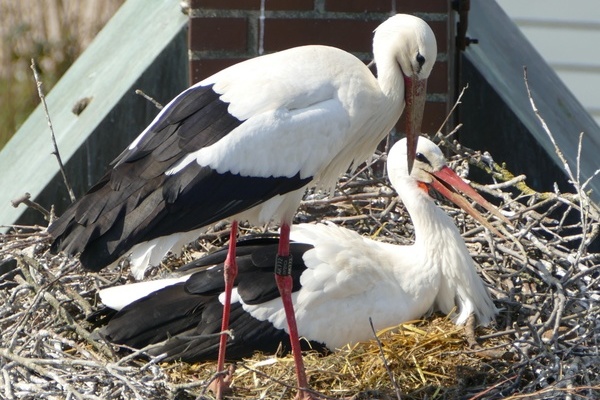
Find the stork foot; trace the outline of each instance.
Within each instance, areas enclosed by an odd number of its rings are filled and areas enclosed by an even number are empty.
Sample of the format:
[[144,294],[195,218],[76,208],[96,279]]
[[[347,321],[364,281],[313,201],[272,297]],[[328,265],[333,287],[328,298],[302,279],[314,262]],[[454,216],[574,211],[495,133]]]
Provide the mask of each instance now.
[[479,344],[476,339],[475,328],[475,318],[472,313],[467,319],[465,326],[465,336],[469,347],[476,350],[482,348]]
[[232,395],[233,391],[230,385],[235,371],[235,365],[230,365],[227,370],[220,375],[209,384],[208,389],[213,392],[218,400],[222,399],[224,395]]

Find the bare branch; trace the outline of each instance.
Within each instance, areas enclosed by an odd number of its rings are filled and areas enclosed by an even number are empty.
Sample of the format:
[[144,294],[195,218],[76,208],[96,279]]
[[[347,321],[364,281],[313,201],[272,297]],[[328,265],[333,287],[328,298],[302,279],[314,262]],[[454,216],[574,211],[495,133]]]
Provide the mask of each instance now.
[[73,203],[76,199],[76,198],[67,178],[64,167],[56,141],[54,130],[45,99],[45,96],[42,87],[42,83],[39,77],[34,59],[31,59],[31,67],[37,87],[38,95],[40,99],[47,119],[48,125],[50,129],[51,137],[54,149],[53,153],[57,159],[59,166],[60,171],[65,185],[68,191],[69,197]]
[[51,213],[38,203],[31,200],[31,196],[29,193],[25,193],[25,194],[19,197],[11,200],[12,207],[17,208],[20,204],[24,204],[27,206],[40,212],[44,217],[46,221],[51,221]]
[[452,107],[450,111],[440,126],[440,127],[437,132],[441,132],[443,128],[446,124],[455,110],[461,103],[462,98],[466,90],[467,90],[469,86],[467,83],[462,89],[456,101]]
[[137,89],[136,88],[135,93],[143,97],[147,100],[154,104],[157,109],[162,110],[164,106],[152,97],[146,94],[146,93],[139,89]]

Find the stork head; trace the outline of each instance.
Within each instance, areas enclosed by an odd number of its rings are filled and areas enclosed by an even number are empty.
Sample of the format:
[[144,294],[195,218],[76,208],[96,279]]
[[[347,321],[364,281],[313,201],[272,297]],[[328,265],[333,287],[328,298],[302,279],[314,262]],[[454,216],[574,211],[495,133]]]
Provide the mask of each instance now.
[[394,62],[399,66],[404,84],[404,95],[407,147],[407,159],[409,172],[411,170],[415,158],[418,135],[420,135],[425,102],[427,81],[437,57],[437,46],[434,34],[428,24],[418,17],[404,14],[397,14],[384,22],[376,29],[373,44],[375,60],[377,64],[392,57]]
[[510,225],[508,219],[503,215],[451,169],[447,166],[445,158],[440,148],[428,139],[421,137],[418,142],[413,170],[409,173],[406,154],[407,154],[406,139],[399,140],[388,153],[387,168],[389,177],[393,185],[399,190],[406,185],[401,182],[409,181],[416,184],[426,192],[431,187],[465,211],[484,226],[499,236],[503,236],[490,222],[471,205],[465,196],[474,201],[505,223]]

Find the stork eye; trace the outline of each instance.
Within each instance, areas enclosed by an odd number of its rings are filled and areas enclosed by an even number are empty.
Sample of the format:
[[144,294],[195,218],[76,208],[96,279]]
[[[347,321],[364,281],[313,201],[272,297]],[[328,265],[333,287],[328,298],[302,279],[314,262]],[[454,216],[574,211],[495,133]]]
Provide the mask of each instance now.
[[431,165],[428,159],[423,154],[418,152],[419,153],[416,153],[415,159],[420,162],[430,165]]
[[425,57],[419,53],[417,53],[416,60],[420,67],[422,67],[425,62]]

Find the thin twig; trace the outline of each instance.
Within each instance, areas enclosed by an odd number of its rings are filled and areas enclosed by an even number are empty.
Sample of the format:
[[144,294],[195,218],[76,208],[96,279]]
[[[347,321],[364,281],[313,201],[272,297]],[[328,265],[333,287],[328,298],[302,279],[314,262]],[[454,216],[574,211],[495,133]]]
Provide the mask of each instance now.
[[44,368],[38,359],[25,358],[13,353],[7,349],[3,348],[0,348],[0,356],[13,361],[21,365],[42,376],[44,376],[56,382],[69,394],[78,399],[91,399],[100,400],[99,397],[91,395],[85,395],[76,390],[73,386],[55,372],[46,368]]
[[12,200],[11,199],[11,204],[15,209],[22,203],[29,207],[34,209],[40,212],[44,217],[45,221],[50,221],[51,217],[51,213],[38,203],[31,200],[31,196],[29,193],[25,193],[25,194]]
[[461,92],[444,120],[440,126],[440,127],[437,132],[441,132],[443,128],[446,124],[451,116],[454,112],[457,107],[461,104],[461,100],[466,90],[468,89],[469,85],[467,84],[462,88]]
[[162,110],[164,106],[152,97],[146,94],[146,93],[139,89],[137,89],[136,88],[135,93],[143,97],[147,100],[151,102],[157,109]]
[[34,59],[31,59],[31,67],[37,87],[38,95],[41,101],[47,120],[48,125],[50,129],[51,137],[54,149],[53,153],[57,159],[59,166],[60,171],[65,185],[68,191],[71,202],[75,202],[76,198],[72,189],[68,181],[65,170],[56,141],[54,130],[45,99],[42,87],[42,83],[40,79],[37,71],[37,67]]
[[372,321],[372,318],[369,317],[369,323],[380,352],[381,359],[383,363],[388,374],[388,376],[393,386],[398,400],[401,400],[401,393],[399,388],[395,380],[386,358],[383,350],[383,346],[377,334]]

